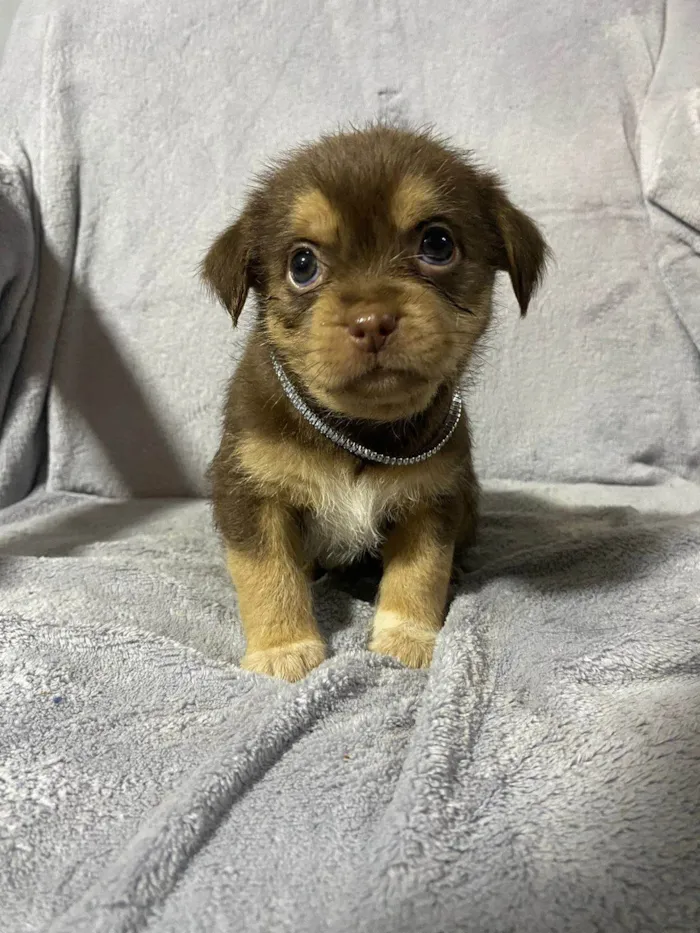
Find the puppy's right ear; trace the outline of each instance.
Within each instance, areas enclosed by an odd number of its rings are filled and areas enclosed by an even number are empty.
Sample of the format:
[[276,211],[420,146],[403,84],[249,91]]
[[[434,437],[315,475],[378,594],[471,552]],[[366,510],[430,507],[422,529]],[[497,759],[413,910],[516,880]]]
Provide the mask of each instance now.
[[228,228],[216,239],[202,262],[201,273],[203,279],[230,314],[235,325],[243,307],[252,281],[253,254],[247,217],[245,213],[237,222]]

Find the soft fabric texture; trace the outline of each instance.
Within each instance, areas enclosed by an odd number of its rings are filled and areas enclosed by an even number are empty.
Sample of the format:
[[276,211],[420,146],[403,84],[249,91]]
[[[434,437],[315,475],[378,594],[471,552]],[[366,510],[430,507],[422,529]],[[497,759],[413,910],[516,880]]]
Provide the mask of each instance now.
[[3,728],[0,883],[4,930],[99,931],[418,931],[665,931],[699,929],[700,735],[696,724],[700,698],[700,513],[688,518],[669,514],[669,505],[700,509],[698,490],[612,493],[607,506],[594,486],[576,490],[516,487],[488,493],[481,542],[462,573],[431,671],[411,672],[364,650],[371,613],[371,581],[326,578],[315,585],[318,612],[333,655],[302,684],[293,687],[211,661],[239,658],[242,647],[233,597],[203,503],[115,503],[73,496],[27,503],[2,532],[4,632],[0,657]]
[[[0,922],[3,931],[242,931],[572,933],[695,933],[700,927],[700,258],[700,102],[699,9],[695,0],[601,0],[562,11],[548,3],[337,0],[267,4],[214,0],[193,4],[29,1],[19,10],[0,77]],[[505,280],[499,287],[497,319],[467,397],[486,494],[480,544],[462,560],[432,670],[412,672],[366,651],[374,584],[362,568],[315,584],[317,612],[330,643],[330,658],[301,685],[286,685],[238,670],[243,647],[236,602],[212,525],[203,474],[217,443],[222,392],[250,323],[249,308],[237,333],[204,293],[195,274],[202,252],[239,207],[250,176],[278,151],[341,124],[379,117],[430,123],[504,175],[514,200],[540,222],[556,256],[544,288],[522,322]]]

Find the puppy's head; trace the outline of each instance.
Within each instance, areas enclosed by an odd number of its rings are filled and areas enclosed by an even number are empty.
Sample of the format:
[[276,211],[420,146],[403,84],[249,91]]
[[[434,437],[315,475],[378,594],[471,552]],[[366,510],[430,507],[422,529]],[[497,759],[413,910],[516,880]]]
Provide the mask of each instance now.
[[203,262],[203,275],[236,321],[251,287],[258,296],[262,334],[299,384],[322,406],[345,416],[381,421],[408,417],[426,408],[441,385],[456,383],[489,320],[495,271],[507,270],[523,315],[543,271],[547,245],[531,220],[512,205],[495,178],[476,169],[464,156],[428,136],[384,127],[330,136],[289,156],[260,179],[239,219],[217,239]]

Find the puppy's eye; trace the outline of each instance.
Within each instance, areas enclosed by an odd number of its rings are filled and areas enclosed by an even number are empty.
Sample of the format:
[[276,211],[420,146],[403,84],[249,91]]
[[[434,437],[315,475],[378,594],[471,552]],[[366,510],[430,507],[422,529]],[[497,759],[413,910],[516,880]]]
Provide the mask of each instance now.
[[299,289],[309,288],[318,282],[321,272],[321,265],[314,251],[308,246],[304,246],[295,250],[290,256],[288,266],[288,276],[292,284]]
[[451,233],[446,227],[438,224],[432,224],[423,233],[419,249],[419,256],[422,262],[435,266],[447,266],[456,258],[456,247]]

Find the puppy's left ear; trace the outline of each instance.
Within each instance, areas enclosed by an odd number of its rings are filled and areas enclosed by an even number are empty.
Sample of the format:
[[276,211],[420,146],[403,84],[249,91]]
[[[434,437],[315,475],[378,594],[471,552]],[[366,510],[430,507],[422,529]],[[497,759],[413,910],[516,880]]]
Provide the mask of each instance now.
[[204,282],[210,287],[231,316],[235,325],[246,300],[249,289],[254,283],[253,269],[254,257],[250,234],[250,226],[245,213],[237,222],[228,228],[216,239],[202,262],[200,270]]
[[523,212],[515,207],[500,187],[496,187],[493,193],[492,214],[499,236],[497,267],[509,273],[512,286],[523,316],[525,315],[530,301],[544,274],[550,251],[536,224]]

